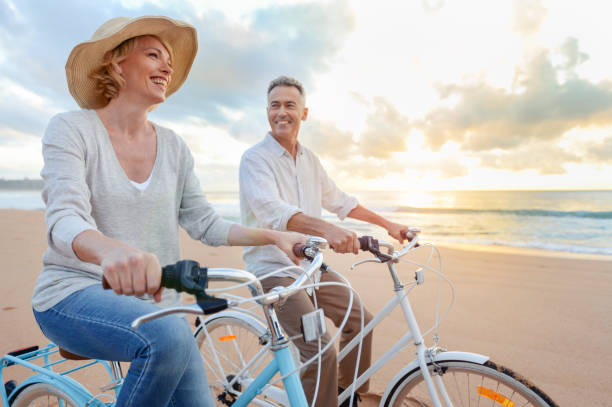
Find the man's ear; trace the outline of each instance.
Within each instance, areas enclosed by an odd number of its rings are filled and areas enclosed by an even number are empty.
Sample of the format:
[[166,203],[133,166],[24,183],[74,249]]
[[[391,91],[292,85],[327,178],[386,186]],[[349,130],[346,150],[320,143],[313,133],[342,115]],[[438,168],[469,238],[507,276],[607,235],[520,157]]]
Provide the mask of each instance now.
[[305,106],[304,110],[301,120],[304,121],[307,119],[308,113],[308,108],[306,107]]

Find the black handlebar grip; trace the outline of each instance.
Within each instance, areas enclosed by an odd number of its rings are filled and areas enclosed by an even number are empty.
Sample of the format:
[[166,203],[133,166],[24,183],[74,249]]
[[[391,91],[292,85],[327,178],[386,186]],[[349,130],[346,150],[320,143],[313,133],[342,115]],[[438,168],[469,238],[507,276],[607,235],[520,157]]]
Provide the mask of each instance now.
[[301,258],[306,257],[305,250],[306,250],[308,246],[301,244],[298,243],[293,246],[293,252],[296,257]]
[[[200,268],[197,262],[190,260],[183,260],[171,265],[167,265],[162,268],[160,285],[167,288],[175,289],[176,291],[189,293],[195,295],[205,295],[205,290],[207,287],[207,268]],[[111,289],[110,285],[103,275],[102,282],[103,289]]]
[[372,247],[372,242],[374,239],[370,236],[365,235],[367,236],[362,236],[358,238],[358,239],[360,243],[360,249],[363,251],[369,251]]
[[196,295],[205,295],[205,291],[207,287],[207,268],[200,268],[198,262],[191,260],[182,260],[173,265],[163,266],[162,273],[161,285],[167,288],[172,288],[179,292],[184,292]]
[[177,269],[175,264],[165,265],[167,266],[162,267],[161,280],[160,285],[167,288],[172,288],[177,289],[174,287],[180,286],[180,277],[178,274]]

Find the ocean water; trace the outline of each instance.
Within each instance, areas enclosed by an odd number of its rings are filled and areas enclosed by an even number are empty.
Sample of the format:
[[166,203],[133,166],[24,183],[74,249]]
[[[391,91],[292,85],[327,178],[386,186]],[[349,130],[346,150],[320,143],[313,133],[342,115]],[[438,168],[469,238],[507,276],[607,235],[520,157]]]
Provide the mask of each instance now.
[[360,201],[387,217],[396,221],[421,228],[423,239],[434,242],[461,243],[510,246],[579,253],[612,255],[612,191],[439,191],[435,192],[371,193],[356,193]]
[[[353,192],[361,204],[394,221],[421,228],[423,240],[441,243],[460,243],[509,246],[578,253],[612,255],[612,190],[604,191],[456,191],[410,192],[383,191]],[[33,209],[44,209],[39,191],[6,191],[0,191],[0,208]],[[231,220],[239,220],[238,192],[210,192],[206,195],[220,215]],[[341,222],[332,213],[324,212],[324,219],[353,230],[360,234],[371,234],[376,237],[388,239],[386,232],[375,226],[347,218]]]

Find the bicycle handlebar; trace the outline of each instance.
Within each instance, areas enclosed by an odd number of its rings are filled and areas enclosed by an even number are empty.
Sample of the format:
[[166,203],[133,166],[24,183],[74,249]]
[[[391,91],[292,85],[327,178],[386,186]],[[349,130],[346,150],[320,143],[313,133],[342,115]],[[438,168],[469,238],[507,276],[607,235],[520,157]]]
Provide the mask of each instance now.
[[[360,245],[360,249],[363,251],[368,251],[373,254],[382,262],[393,261],[403,256],[412,249],[419,246],[418,241],[418,234],[414,233],[412,238],[407,245],[398,251],[394,251],[394,247],[393,244],[385,241],[375,239],[371,236],[362,236],[358,238]],[[382,253],[380,250],[380,246],[388,248],[388,253]],[[416,229],[412,232],[418,232]]]
[[[137,329],[140,324],[167,315],[176,313],[211,314],[227,308],[231,305],[235,305],[226,299],[214,297],[206,294],[209,280],[218,281],[231,281],[247,283],[254,296],[261,296],[263,292],[260,282],[253,274],[243,270],[233,269],[215,269],[201,268],[197,262],[190,260],[182,260],[173,265],[163,266],[162,271],[161,285],[168,288],[172,288],[180,292],[187,292],[196,296],[198,309],[193,306],[182,306],[165,309],[139,317],[133,321],[132,328]],[[288,297],[299,290],[306,280],[310,279],[312,275],[323,264],[323,257],[319,250],[326,247],[327,243],[324,239],[314,237],[309,239],[307,245],[295,245],[293,250],[297,257],[305,257],[311,260],[311,264],[304,274],[291,285],[282,291],[273,292],[257,301],[263,304],[271,304]],[[104,277],[102,283],[105,289],[111,288]]]
[[[289,287],[275,287],[266,295],[262,296],[261,284],[253,274],[242,270],[232,269],[216,269],[200,268],[197,262],[189,260],[184,260],[173,265],[165,266],[162,270],[162,286],[196,295],[198,309],[193,306],[183,306],[166,309],[140,317],[132,322],[132,328],[136,329],[140,324],[169,314],[180,313],[208,314],[220,311],[233,304],[228,300],[214,297],[205,293],[209,280],[220,281],[248,282],[252,293],[260,296],[259,303],[269,305],[285,299],[301,290],[303,286],[323,264],[323,256],[320,250],[328,247],[326,240],[318,237],[310,237],[306,245],[296,245],[293,249],[296,256],[309,258],[310,266]],[[359,238],[361,250],[370,251],[382,262],[395,261],[414,247],[418,245],[418,237],[415,235],[407,246],[395,253],[391,243],[375,239],[370,236],[363,236]],[[389,254],[380,252],[380,246],[388,248]],[[103,283],[106,289],[110,287],[104,278]]]
[[[174,264],[167,265],[162,268],[160,285],[166,288],[174,289],[179,292],[184,292],[197,296],[207,296],[206,291],[208,284],[208,268],[201,268],[197,262],[192,260],[182,260]],[[309,245],[297,244],[293,248],[294,254],[298,257],[309,257],[308,251]],[[104,289],[112,289],[104,275],[101,282]],[[257,287],[250,287],[258,294],[262,294],[261,286]],[[246,279],[243,276],[235,278],[239,278],[240,282],[247,282],[251,279]]]

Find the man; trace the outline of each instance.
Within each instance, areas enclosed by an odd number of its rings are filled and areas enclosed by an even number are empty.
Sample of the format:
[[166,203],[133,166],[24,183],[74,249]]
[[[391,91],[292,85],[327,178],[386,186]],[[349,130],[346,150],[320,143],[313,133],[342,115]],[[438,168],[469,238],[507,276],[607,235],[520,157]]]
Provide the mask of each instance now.
[[[405,236],[413,237],[407,226],[394,223],[361,206],[355,198],[342,192],[327,175],[315,154],[297,142],[301,121],[306,120],[308,113],[303,85],[293,78],[282,76],[269,83],[267,113],[271,130],[262,141],[245,152],[240,163],[240,198],[242,223],[247,226],[293,231],[325,238],[337,253],[358,253],[359,243],[356,234],[320,219],[322,207],[336,214],[343,220],[346,216],[384,227],[392,237],[402,242]],[[351,385],[357,360],[357,348],[340,362],[339,373],[336,368],[336,354],[333,345],[322,357],[321,373],[316,406],[337,406],[338,391]],[[243,254],[247,270],[259,276],[293,264],[285,254],[274,246],[246,247]],[[301,315],[314,311],[312,299],[304,290],[291,297],[275,310],[284,329],[290,337],[300,334]],[[345,314],[350,292],[335,286],[322,286],[316,293],[317,304],[338,327]],[[346,325],[341,336],[340,347],[344,347],[361,329],[360,303],[355,299]],[[290,285],[299,274],[298,270],[287,270],[261,281],[266,292],[274,287]],[[302,373],[302,382],[308,401],[312,402],[316,383],[317,363],[312,363]],[[359,367],[360,374],[368,368],[371,362],[372,334],[364,337]],[[294,342],[299,349],[303,362],[318,352],[317,342],[307,343],[300,338]],[[323,273],[321,282],[341,281],[331,273]],[[356,389],[362,393],[368,390],[369,382]],[[365,311],[365,325],[372,319],[371,313]],[[322,347],[329,342],[330,337],[327,333],[322,339]],[[342,405],[348,407],[348,400]]]

